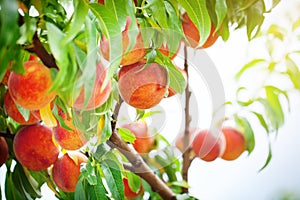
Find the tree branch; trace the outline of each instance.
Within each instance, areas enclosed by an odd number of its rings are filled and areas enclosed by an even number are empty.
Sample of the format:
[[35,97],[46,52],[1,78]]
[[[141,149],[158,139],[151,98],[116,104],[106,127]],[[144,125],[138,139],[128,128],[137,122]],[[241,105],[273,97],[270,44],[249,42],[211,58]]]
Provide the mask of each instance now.
[[125,164],[124,168],[129,167],[128,169],[136,174],[142,178],[147,182],[149,183],[152,188],[152,190],[156,192],[164,199],[169,200],[176,199],[175,195],[169,187],[159,178],[154,173],[150,168],[144,161],[141,156],[122,139],[117,132],[116,126],[116,122],[118,114],[122,101],[122,100],[116,105],[112,123],[112,134],[108,142],[107,142],[112,148],[116,148],[117,149],[127,158],[131,165]]
[[10,138],[13,139],[15,135],[11,133],[9,133],[11,132],[7,129],[6,133],[4,133],[0,132],[0,137]]
[[[185,127],[183,141],[183,148],[185,151],[182,156],[183,158],[182,172],[182,176],[184,181],[188,182],[188,170],[190,166],[192,159],[191,161],[190,156],[191,148],[189,147],[190,141],[189,133],[190,131],[190,126],[191,118],[189,110],[190,106],[190,99],[191,93],[189,89],[189,85],[188,80],[189,80],[188,69],[188,62],[187,47],[185,44],[184,49],[184,69],[186,73],[187,77],[187,85],[185,91]],[[182,193],[188,193],[188,188],[182,187]]]
[[35,53],[48,68],[54,68],[59,69],[52,54],[49,54],[44,47],[39,38],[37,34],[37,32],[36,31],[33,37],[33,43],[31,47],[27,48],[25,47],[26,50],[32,53]]

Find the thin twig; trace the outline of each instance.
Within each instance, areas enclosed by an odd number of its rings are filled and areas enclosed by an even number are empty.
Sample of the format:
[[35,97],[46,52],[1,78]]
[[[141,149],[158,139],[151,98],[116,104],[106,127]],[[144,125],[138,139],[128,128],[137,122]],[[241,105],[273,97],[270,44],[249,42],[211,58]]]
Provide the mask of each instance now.
[[[187,77],[187,85],[185,91],[185,127],[183,141],[183,148],[185,151],[182,156],[183,158],[182,172],[182,176],[184,181],[188,182],[188,170],[190,166],[192,160],[190,159],[190,155],[191,149],[189,146],[190,142],[190,138],[189,135],[191,118],[189,110],[190,106],[190,99],[191,93],[189,89],[189,85],[188,80],[189,80],[188,69],[188,59],[187,48],[185,44],[184,49],[184,69],[186,73]],[[188,193],[188,188],[182,187],[182,193]]]
[[[119,135],[116,128],[116,122],[118,115],[118,114],[122,101],[121,101],[116,105],[115,110],[113,117],[112,126],[113,129],[112,134],[108,142],[107,141],[108,145],[119,150],[128,160],[131,164],[129,170],[136,174],[145,180],[151,186],[153,191],[157,192],[163,199],[169,200],[176,199],[175,195],[169,187],[157,176],[154,173],[150,168],[144,161],[141,156],[122,139]],[[129,165],[123,165],[126,169]]]

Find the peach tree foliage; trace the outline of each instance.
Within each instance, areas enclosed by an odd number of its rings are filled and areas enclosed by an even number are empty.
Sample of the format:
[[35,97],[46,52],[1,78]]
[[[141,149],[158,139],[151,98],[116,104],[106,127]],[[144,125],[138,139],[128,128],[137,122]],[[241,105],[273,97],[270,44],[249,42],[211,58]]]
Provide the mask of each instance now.
[[[169,58],[161,54],[157,49],[162,43],[167,42],[170,52],[175,52],[179,45],[179,41],[185,40],[181,24],[181,13],[185,10],[200,32],[199,46],[204,44],[210,33],[211,22],[215,25],[218,33],[225,42],[230,36],[230,32],[237,28],[246,27],[246,33],[249,41],[256,37],[264,20],[264,14],[270,11],[279,1],[274,0],[270,8],[266,8],[264,0],[245,1],[237,0],[196,0],[192,1],[184,0],[138,0],[135,6],[134,1],[118,0],[106,0],[104,6],[94,1],[89,2],[77,0],[71,1],[39,0],[29,1],[0,0],[0,81],[8,68],[17,73],[24,73],[23,62],[28,60],[30,53],[38,56],[45,65],[50,68],[54,83],[52,90],[57,92],[52,113],[59,122],[63,121],[58,114],[57,106],[64,110],[69,110],[69,100],[72,96],[75,88],[85,87],[86,100],[91,94],[95,76],[95,67],[100,54],[99,49],[100,40],[104,36],[110,40],[110,58],[111,62],[108,69],[108,79],[112,80],[112,91],[109,98],[104,105],[92,111],[82,111],[82,119],[76,118],[75,110],[71,108],[74,125],[85,134],[87,138],[97,138],[93,149],[84,149],[90,160],[82,168],[76,191],[72,193],[65,193],[56,187],[47,170],[34,172],[22,167],[15,157],[12,145],[14,135],[22,126],[14,121],[3,110],[3,100],[7,87],[1,84],[0,89],[0,134],[5,137],[9,147],[9,158],[5,164],[7,169],[4,190],[7,199],[33,199],[41,197],[41,187],[45,182],[59,199],[124,199],[124,191],[122,176],[126,173],[130,187],[134,192],[140,188],[140,174],[135,174],[125,169],[124,163],[130,163],[129,159],[116,149],[108,145],[113,132],[115,105],[120,101],[118,93],[116,76],[122,53],[122,43],[121,30],[125,27],[127,16],[133,21],[137,21],[139,26],[135,23],[130,24],[130,47],[134,44],[134,39],[140,28],[146,46],[152,45],[147,51],[146,60],[150,63],[154,61],[166,67],[169,79],[169,86],[179,93],[184,93],[185,87],[185,79],[175,68]],[[284,123],[284,113],[279,96],[283,96],[288,100],[287,88],[282,88],[272,85],[263,85],[260,89],[261,93],[246,101],[239,99],[237,95],[237,104],[256,117],[267,133],[276,132]],[[169,142],[159,135],[155,139],[157,144],[156,148],[163,144],[164,159],[158,153],[154,160],[147,163],[155,172],[155,176],[164,181],[178,199],[193,199],[187,194],[182,194],[189,184],[177,176],[181,173],[183,164],[168,147]],[[264,67],[270,74],[278,73],[278,66],[283,62],[287,68],[279,73],[290,80],[293,88],[300,90],[299,70],[292,56],[300,51],[286,52],[283,60],[277,61],[272,59],[273,48],[269,46],[270,58],[260,58],[247,63],[238,73],[236,78],[240,79],[247,71],[257,66]],[[247,150],[250,154],[255,146],[254,134],[250,121],[240,113],[234,113],[232,117],[242,129],[247,143]],[[267,32],[259,35],[261,37],[275,36],[271,40],[285,41],[284,29],[273,25]],[[142,181],[145,193],[153,199],[162,199],[153,189],[153,181]],[[118,133],[125,142],[132,142],[135,138],[133,134],[121,129]],[[154,114],[138,110],[138,119]],[[261,104],[264,108],[263,112],[251,108],[252,104]],[[27,110],[18,108],[25,118],[31,113]],[[299,20],[293,24],[293,32],[299,28]],[[246,86],[242,86],[237,90],[238,94],[247,90]],[[268,164],[272,156],[270,145],[270,151],[264,167]],[[12,168],[12,162],[17,164]],[[234,102],[225,102],[226,105]],[[268,42],[272,44],[269,38]]]

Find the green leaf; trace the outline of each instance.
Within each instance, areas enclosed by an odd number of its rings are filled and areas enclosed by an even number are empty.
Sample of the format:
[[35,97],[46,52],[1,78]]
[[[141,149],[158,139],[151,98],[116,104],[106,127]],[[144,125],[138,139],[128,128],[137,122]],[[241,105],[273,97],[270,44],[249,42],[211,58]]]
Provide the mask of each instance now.
[[76,186],[75,195],[75,200],[83,200],[87,199],[86,197],[84,183],[84,178],[83,177],[79,178],[79,179]]
[[129,142],[132,143],[134,142],[136,138],[134,134],[129,130],[125,128],[118,128],[118,132],[121,137],[125,142]]
[[84,101],[83,110],[84,110],[88,103],[93,91],[96,77],[96,73],[97,53],[98,49],[96,35],[96,27],[94,26],[92,21],[88,18],[86,18],[85,25],[85,33],[87,37],[86,41],[87,45],[87,56],[85,62],[84,60],[84,65],[81,76],[76,84],[77,84],[76,88],[81,88],[82,84],[84,87],[84,97],[85,97]]
[[[182,94],[185,91],[187,84],[186,80],[182,73],[174,66],[172,62],[168,62],[163,66],[166,66],[167,70],[167,71],[169,82],[170,83],[169,86],[170,87],[178,93]],[[160,55],[160,52],[159,53]]]
[[0,79],[2,80],[3,75],[4,75],[6,70],[9,65],[9,62],[17,56],[20,51],[20,48],[16,43],[19,38],[20,34],[19,30],[18,21],[19,16],[18,9],[18,4],[16,0],[3,0],[1,1],[0,2],[0,9],[1,7],[0,14],[0,61],[1,65],[0,70]]
[[65,129],[71,131],[73,130],[68,126],[66,124],[64,119],[58,114],[58,110],[56,105],[55,104],[52,110],[52,112],[55,117],[58,121],[60,126]]
[[40,190],[36,189],[28,180],[28,179],[25,174],[22,166],[19,163],[15,166],[14,171],[12,174],[12,179],[16,188],[25,199],[39,198],[41,197]]
[[75,37],[81,30],[85,21],[88,11],[88,2],[86,1],[76,0],[73,2],[74,6],[74,11],[71,22],[70,23],[67,28],[66,33],[67,33],[65,37],[62,42],[62,45],[65,45],[75,38]]
[[118,199],[124,199],[124,190],[122,178],[121,171],[119,168],[118,164],[111,160],[105,160],[100,163],[101,167],[102,170],[108,186],[112,194],[113,198]]
[[59,67],[59,70],[54,81],[53,85],[51,89],[54,90],[62,86],[63,86],[66,81],[64,80],[68,80],[71,74],[70,74],[68,69],[70,68],[69,64],[68,49],[68,45],[62,45],[62,41],[64,40],[65,36],[65,34],[57,27],[53,24],[47,22],[46,25],[48,32],[48,38],[50,49]]
[[[169,51],[169,56],[173,56],[173,54],[177,53],[177,51],[179,47],[181,44],[179,41],[184,38],[184,34],[183,34],[181,26],[182,26],[181,23],[180,17],[178,13],[178,7],[174,7],[169,1],[164,1],[167,14],[167,19],[168,27],[167,34],[168,32],[167,39],[164,41],[167,42],[167,46]],[[162,31],[166,31],[165,29]]]
[[269,133],[269,128],[262,114],[258,113],[253,111],[252,113],[257,117],[260,123],[264,128],[267,133]]
[[259,172],[266,168],[270,162],[272,158],[272,152],[271,145],[269,142],[269,146],[268,155],[264,165],[259,169]]
[[28,121],[30,117],[30,110],[25,109],[16,103],[15,104],[18,110],[21,114],[25,121]]
[[97,175],[97,184],[93,185],[88,184],[86,188],[86,190],[88,194],[89,199],[98,199],[109,200],[109,198],[107,196],[107,192],[104,186],[100,175]]
[[12,177],[12,173],[6,173],[5,184],[5,195],[6,199],[13,200],[18,200],[23,199],[23,197],[20,193],[19,190],[15,187]]
[[138,193],[141,188],[141,183],[142,185],[141,179],[140,177],[133,173],[128,171],[126,171],[126,175],[128,180],[128,184],[130,188],[133,192]]
[[164,5],[164,0],[149,0],[149,5],[151,8],[153,20],[155,20],[160,27],[166,29],[168,28],[167,18],[165,4]]
[[112,133],[111,124],[111,118],[109,114],[110,113],[107,113],[104,115],[105,117],[104,121],[105,119],[104,126],[102,132],[101,138],[101,142],[106,142],[110,137]]
[[248,101],[243,101],[239,100],[239,93],[244,90],[248,90],[247,89],[246,87],[239,87],[236,92],[236,96],[237,102],[238,104],[245,107],[250,105],[255,102],[254,101],[253,99],[249,99]]
[[300,17],[293,23],[292,27],[292,31],[294,31],[300,27]]
[[246,141],[247,145],[247,149],[249,153],[250,154],[253,150],[255,146],[255,142],[254,133],[252,127],[247,118],[242,117],[237,115],[234,115],[235,122],[236,122],[239,127],[243,130],[242,133],[244,134]]
[[278,95],[281,93],[279,89],[273,86],[266,86],[265,89],[266,94],[266,98],[268,102],[272,108],[276,117],[276,130],[281,126],[284,124],[284,115]]
[[93,156],[96,160],[101,161],[104,155],[110,150],[109,146],[105,143],[100,143],[102,144],[98,145],[96,150],[94,154],[93,155]]
[[216,0],[215,8],[216,16],[217,14],[217,19],[216,30],[219,30],[220,29],[223,22],[226,16],[227,12],[227,5],[225,0]]
[[277,38],[282,41],[283,41],[287,33],[287,30],[282,27],[280,27],[280,26],[276,24],[272,24],[268,29],[267,33],[268,35],[272,35],[276,38]]
[[104,83],[105,84],[116,72],[119,66],[121,60],[122,54],[122,39],[121,30],[117,20],[116,14],[111,10],[103,6],[96,3],[92,3],[91,2],[90,7],[91,10],[98,20],[100,27],[100,28],[102,32],[109,42],[110,52],[110,61],[111,63],[108,70],[108,74],[107,79]]
[[25,14],[24,18],[25,22],[20,28],[20,31],[21,35],[17,42],[17,43],[22,45],[23,44],[30,44],[32,43],[32,39],[34,35],[35,31],[36,33],[36,28],[37,18],[30,17],[28,14]]
[[299,69],[297,65],[292,59],[293,58],[289,58],[291,57],[287,55],[286,58],[285,62],[287,70],[286,68],[286,72],[288,76],[289,76],[290,80],[293,84],[295,88],[295,89],[300,90],[300,73]]
[[264,63],[267,61],[264,59],[255,59],[249,62],[241,68],[237,74],[236,73],[235,78],[236,80],[240,79],[240,78],[244,73],[244,72],[253,67],[255,67],[262,63]]
[[210,33],[211,27],[211,22],[210,17],[208,13],[205,0],[192,0],[194,1],[186,0],[178,0],[178,1],[180,4],[186,11],[191,20],[195,25],[199,31],[200,35],[200,40],[198,46],[202,46],[204,44],[208,37]]
[[260,28],[264,20],[265,7],[264,0],[251,0],[256,2],[248,8],[246,12],[247,18],[246,17],[247,21],[246,23],[247,25],[247,32],[248,40],[250,40],[254,38],[260,30]]
[[267,99],[262,98],[259,98],[255,100],[264,106],[264,109],[267,116],[267,118],[270,123],[270,125],[273,129],[278,130],[279,126],[278,127],[278,122],[276,114],[273,108],[270,104]]
[[182,180],[183,181],[175,181],[170,183],[169,185],[173,186],[177,186],[185,188],[189,188],[190,187],[188,183],[187,182]]
[[87,163],[80,168],[81,176],[84,177],[85,181],[86,179],[89,185],[96,185],[97,183],[97,176],[95,170],[95,169],[92,165],[90,159]]

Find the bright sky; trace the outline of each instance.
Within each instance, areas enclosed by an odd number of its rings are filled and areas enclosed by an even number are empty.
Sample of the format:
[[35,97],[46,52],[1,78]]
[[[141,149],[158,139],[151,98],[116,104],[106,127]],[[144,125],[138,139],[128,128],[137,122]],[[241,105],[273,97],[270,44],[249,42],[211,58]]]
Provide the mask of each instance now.
[[[278,200],[280,195],[287,192],[297,193],[300,200],[300,134],[299,130],[300,108],[300,97],[298,93],[291,96],[291,113],[286,115],[286,124],[281,128],[277,139],[273,144],[273,159],[266,169],[258,173],[259,168],[263,165],[267,155],[268,141],[264,133],[261,129],[255,130],[256,134],[256,146],[254,152],[249,156],[244,154],[236,161],[230,162],[219,159],[211,163],[207,163],[198,159],[191,165],[190,174],[191,193],[200,199],[209,200],[255,200],[272,200],[270,199]],[[206,51],[214,63],[221,75],[227,99],[234,99],[235,83],[233,77],[240,67],[250,60],[251,55],[247,55],[247,49],[255,48],[257,57],[262,53],[259,48],[249,46],[247,42],[245,30],[240,30],[233,33],[228,42],[224,43],[220,40],[212,47]],[[282,13],[284,9],[291,15],[299,12],[299,8],[295,6],[296,0],[291,0],[287,1],[282,1],[278,7],[270,15],[266,15],[266,23],[285,23]],[[255,77],[248,78],[253,81]]]

